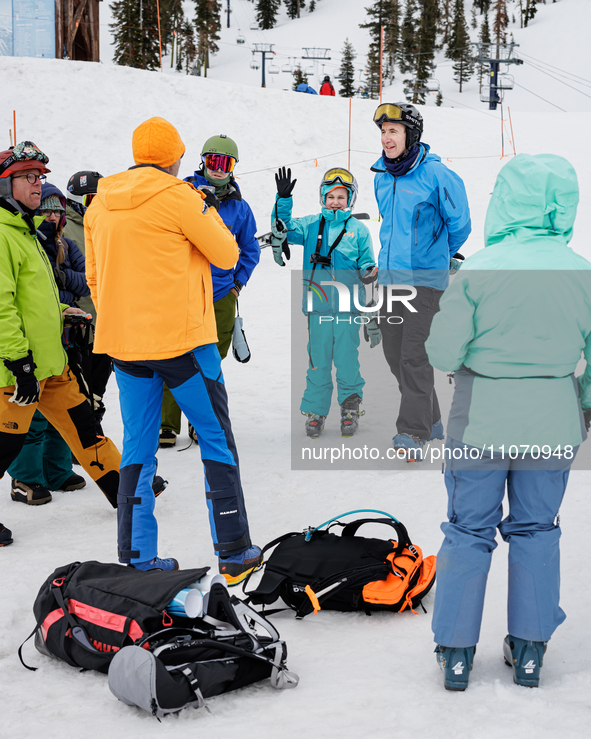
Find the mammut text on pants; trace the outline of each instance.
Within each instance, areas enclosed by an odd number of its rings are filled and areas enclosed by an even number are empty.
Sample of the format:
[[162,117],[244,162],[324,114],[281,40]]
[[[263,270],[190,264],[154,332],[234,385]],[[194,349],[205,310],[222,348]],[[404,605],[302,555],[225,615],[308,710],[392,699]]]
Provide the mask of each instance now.
[[238,458],[228,412],[227,399],[220,363],[220,355],[214,343],[175,358],[132,362],[114,360],[124,427],[123,453],[118,504],[118,544],[120,561],[126,563],[147,561],[157,556],[157,523],[154,514],[154,495],[150,485],[155,471],[164,381],[198,435],[205,475],[205,488],[212,536],[216,553],[228,556],[241,553],[251,546],[246,510],[241,486]]

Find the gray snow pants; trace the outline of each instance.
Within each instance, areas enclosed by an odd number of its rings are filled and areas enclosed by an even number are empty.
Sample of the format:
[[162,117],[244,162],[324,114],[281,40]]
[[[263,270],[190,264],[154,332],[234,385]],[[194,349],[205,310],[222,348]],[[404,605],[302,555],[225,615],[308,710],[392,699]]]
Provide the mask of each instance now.
[[[410,312],[404,302],[397,301],[393,303],[391,312],[386,312],[384,308],[380,311],[380,325],[384,355],[391,371],[397,379],[401,398],[399,414],[396,424],[398,433],[403,433],[430,440],[433,424],[440,420],[441,414],[437,397],[434,387],[434,371],[428,360],[425,343],[429,335],[432,319],[439,309],[439,300],[444,291],[418,285],[416,297],[411,301],[417,312]],[[407,294],[406,290],[400,294]]]

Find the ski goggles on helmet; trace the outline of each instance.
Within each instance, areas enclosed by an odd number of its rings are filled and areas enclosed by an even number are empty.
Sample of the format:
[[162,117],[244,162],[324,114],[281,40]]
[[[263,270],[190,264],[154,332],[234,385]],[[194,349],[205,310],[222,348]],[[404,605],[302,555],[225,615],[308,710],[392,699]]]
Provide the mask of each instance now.
[[324,176],[322,183],[322,185],[340,183],[345,186],[354,184],[355,180],[354,176],[347,170],[343,168],[335,168],[328,170]]
[[386,103],[379,106],[375,111],[373,120],[379,127],[385,121],[399,122],[403,124],[422,129],[421,121],[397,104]]
[[216,171],[220,169],[227,174],[231,173],[234,169],[236,161],[233,157],[227,155],[210,153],[211,154],[202,155],[202,160],[206,168],[212,171]]
[[[0,177],[7,177],[11,174],[17,171],[28,168],[38,168],[43,172],[51,172],[44,165],[48,163],[49,159],[32,141],[24,141],[15,146],[13,149],[2,153],[7,155],[0,163]],[[38,162],[42,166],[34,167],[29,165],[33,162]]]

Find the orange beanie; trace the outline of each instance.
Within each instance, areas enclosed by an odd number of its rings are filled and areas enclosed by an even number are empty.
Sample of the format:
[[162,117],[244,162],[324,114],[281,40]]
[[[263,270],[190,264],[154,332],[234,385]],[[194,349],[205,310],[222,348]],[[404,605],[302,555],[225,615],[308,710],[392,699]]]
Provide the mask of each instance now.
[[166,168],[178,160],[185,153],[185,147],[176,128],[163,118],[153,117],[140,125],[133,133],[132,142],[133,156],[136,164],[154,164]]

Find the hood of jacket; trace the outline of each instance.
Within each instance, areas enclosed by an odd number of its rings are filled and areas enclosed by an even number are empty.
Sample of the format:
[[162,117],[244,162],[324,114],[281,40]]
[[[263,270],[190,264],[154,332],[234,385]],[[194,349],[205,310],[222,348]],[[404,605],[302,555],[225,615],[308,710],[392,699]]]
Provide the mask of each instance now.
[[[240,188],[232,175],[228,183],[228,190],[220,199],[221,201],[234,200],[241,201],[242,197]],[[207,180],[203,174],[203,170],[196,170],[192,176],[184,178],[184,181],[191,183],[196,187],[203,186],[211,187],[212,183]]]
[[175,177],[155,165],[138,165],[118,174],[99,179],[97,197],[108,211],[131,210],[140,206],[156,195],[167,189],[179,186],[188,186],[185,181]]
[[493,245],[523,229],[527,229],[527,234],[534,236],[561,236],[567,243],[571,240],[579,197],[578,182],[574,168],[565,158],[551,154],[536,155],[520,154],[506,164],[498,175],[488,208],[485,223],[485,246]]

